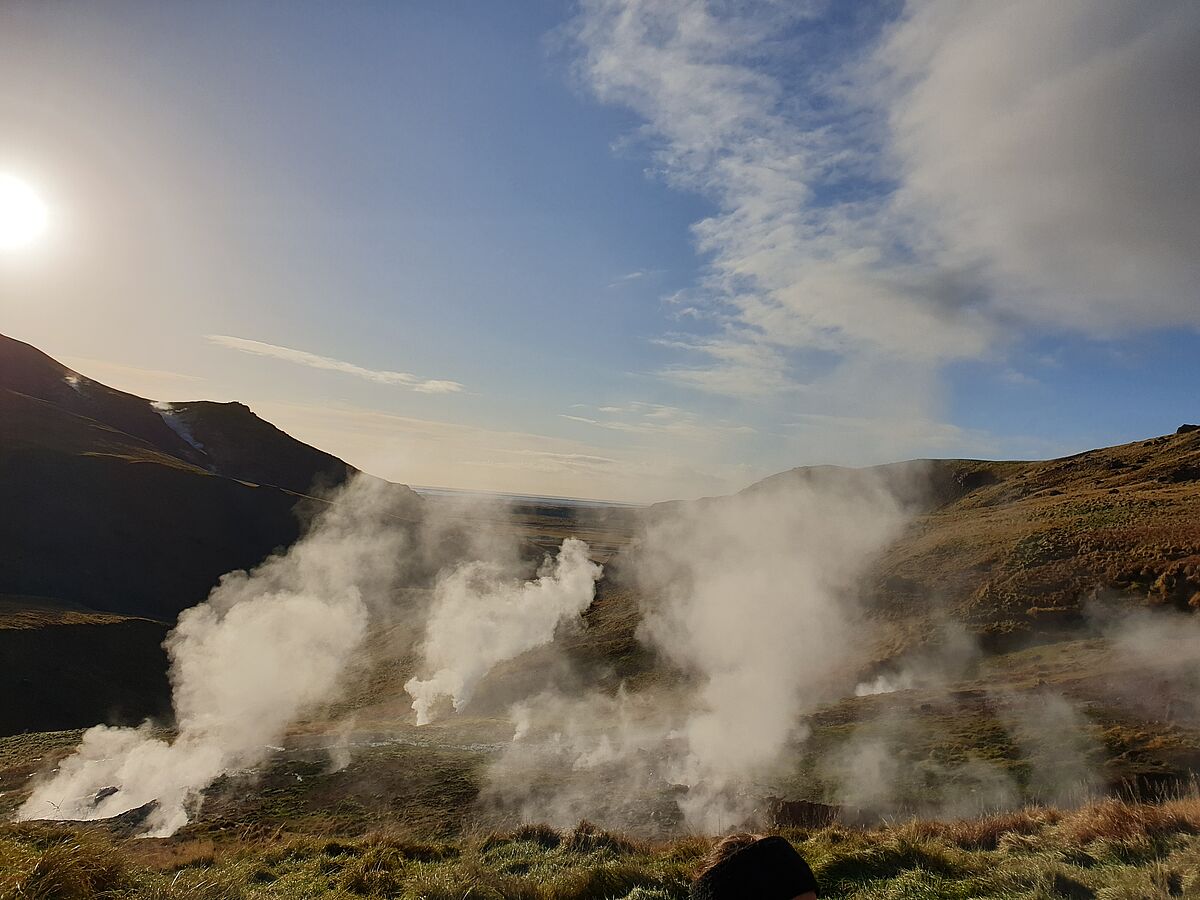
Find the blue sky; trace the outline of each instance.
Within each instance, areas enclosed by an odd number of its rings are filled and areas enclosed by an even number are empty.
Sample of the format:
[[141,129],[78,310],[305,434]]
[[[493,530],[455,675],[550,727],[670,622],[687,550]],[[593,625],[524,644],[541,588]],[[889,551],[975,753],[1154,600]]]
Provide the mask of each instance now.
[[52,209],[52,229],[36,249],[0,257],[0,331],[32,342],[93,378],[158,399],[240,399],[287,430],[386,478],[421,484],[642,500],[733,490],[781,468],[812,463],[866,464],[913,456],[1047,456],[1159,434],[1200,415],[1193,388],[1200,372],[1196,132],[1194,53],[1198,17],[1190,3],[990,4],[802,4],[592,0],[588,2],[311,4],[5,4],[0,17],[0,168],[36,186]]

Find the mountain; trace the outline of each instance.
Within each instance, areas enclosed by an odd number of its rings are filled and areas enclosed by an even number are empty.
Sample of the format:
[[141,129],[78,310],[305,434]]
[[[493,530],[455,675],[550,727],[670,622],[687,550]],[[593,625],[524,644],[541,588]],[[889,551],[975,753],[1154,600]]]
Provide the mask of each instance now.
[[[27,344],[0,335],[0,690],[8,696],[0,711],[0,733],[68,728],[100,721],[131,722],[170,710],[163,637],[180,611],[203,600],[223,573],[252,567],[296,540],[306,519],[326,501],[319,498],[358,471],[344,461],[290,437],[239,403],[189,402],[164,405],[111,388],[74,371]],[[392,485],[402,506],[418,510],[420,499],[404,485]]]
[[[305,507],[323,502],[315,497],[341,484],[358,470],[336,457],[294,439],[238,403],[195,402],[160,404],[108,387],[66,367],[27,344],[0,335],[0,509],[0,596],[37,597],[45,605],[75,606],[166,621],[203,599],[222,573],[251,566],[297,538]],[[416,507],[420,500],[406,486],[394,485]]]
[[[944,616],[961,623],[989,644],[1010,645],[1079,626],[1091,602],[1106,599],[1133,606],[1172,607],[1187,612],[1200,612],[1200,428],[1184,424],[1176,433],[1045,461],[923,460],[863,470],[890,482],[915,513],[907,530],[874,567],[869,593],[875,607],[904,628],[899,647],[921,641],[933,619]],[[819,477],[857,477],[856,470],[799,468],[775,475],[746,489],[745,493],[762,492],[789,481]]]

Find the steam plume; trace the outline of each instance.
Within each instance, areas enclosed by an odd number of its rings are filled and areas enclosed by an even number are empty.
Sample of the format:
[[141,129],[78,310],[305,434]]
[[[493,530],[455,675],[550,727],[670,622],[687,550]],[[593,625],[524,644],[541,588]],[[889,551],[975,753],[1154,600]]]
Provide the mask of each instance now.
[[148,726],[136,729],[98,726],[87,731],[78,750],[61,764],[54,778],[36,788],[18,813],[18,818],[103,819],[157,800],[145,826],[151,835],[169,835],[186,823],[203,790],[223,774],[258,765],[292,722],[335,697],[348,663],[367,633],[368,605],[384,597],[408,534],[391,520],[389,494],[379,486],[362,478],[346,488],[306,535],[284,555],[270,558],[251,573],[235,572],[224,577],[205,602],[184,612],[167,639],[178,733],[173,742],[156,737]]
[[[875,557],[896,534],[905,517],[891,489],[867,472],[848,477],[818,476],[714,502],[675,507],[657,515],[632,559],[646,600],[638,638],[684,676],[679,689],[656,697],[543,695],[520,706],[513,749],[495,767],[484,801],[526,817],[559,822],[592,804],[590,817],[633,828],[649,806],[636,798],[655,788],[672,796],[662,815],[712,833],[747,820],[758,800],[745,789],[773,771],[791,740],[799,736],[799,716],[836,693],[837,673],[854,664],[863,649],[853,630],[857,581]],[[548,791],[548,771],[572,773],[556,792]]]
[[434,673],[425,679],[413,677],[405,685],[420,725],[432,721],[438,701],[448,697],[457,711],[468,701],[476,685],[495,665],[551,641],[559,624],[581,614],[592,603],[595,582],[602,570],[588,559],[588,544],[576,539],[565,539],[556,560],[545,562],[536,580],[517,585],[506,579],[503,571],[491,563],[475,561],[460,566],[438,581],[424,645],[425,667]]

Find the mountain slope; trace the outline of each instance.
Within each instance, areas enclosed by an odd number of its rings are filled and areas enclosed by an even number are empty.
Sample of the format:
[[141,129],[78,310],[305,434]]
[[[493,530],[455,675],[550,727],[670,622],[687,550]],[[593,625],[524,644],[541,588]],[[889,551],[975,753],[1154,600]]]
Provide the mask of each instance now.
[[[324,494],[357,473],[348,463],[294,439],[236,403],[157,404],[91,380],[26,344],[0,335],[0,694],[8,698],[0,711],[0,734],[91,725],[97,722],[136,722],[170,713],[170,689],[163,640],[178,612],[203,600],[223,573],[252,567],[297,539]],[[420,500],[404,485],[391,485],[402,508],[418,509]]]
[[[91,380],[70,369],[28,344],[0,335],[0,389],[43,401],[65,412],[90,419],[180,460],[203,466],[203,457],[170,427],[148,401]],[[6,425],[0,436],[0,443],[7,444],[18,436]],[[39,439],[35,429],[22,436],[30,443]]]
[[[186,403],[165,407],[87,379],[26,344],[0,336],[0,518],[0,595],[37,597],[47,602],[170,621],[183,609],[201,601],[224,572],[249,567],[298,538],[303,507],[318,503],[308,492],[331,490],[357,471],[345,462],[293,439],[239,404]],[[419,501],[407,487],[393,486],[414,509]]]
[[[1184,425],[1177,433],[1046,461],[925,460],[867,470],[893,480],[918,511],[906,532],[875,567],[871,593],[876,610],[899,622],[907,620],[913,637],[927,632],[929,619],[948,615],[990,641],[1018,640],[1078,625],[1089,602],[1104,596],[1137,605],[1172,606],[1185,611],[1200,611],[1200,430]],[[760,492],[790,479],[814,478],[814,470],[800,468],[776,475],[746,489]],[[855,470],[840,470],[846,478]]]

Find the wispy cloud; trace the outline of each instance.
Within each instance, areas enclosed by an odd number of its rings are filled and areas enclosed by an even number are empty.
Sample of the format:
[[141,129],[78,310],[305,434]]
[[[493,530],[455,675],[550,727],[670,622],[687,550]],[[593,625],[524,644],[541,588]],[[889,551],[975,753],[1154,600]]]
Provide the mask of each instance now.
[[615,279],[607,285],[610,288],[616,288],[637,281],[662,274],[664,270],[658,269],[640,269],[625,274]]
[[[562,419],[622,433],[649,436],[665,436],[675,439],[705,441],[720,437],[754,434],[756,430],[748,426],[704,419],[695,413],[677,407],[661,404],[636,401],[620,406],[603,406],[595,409],[593,415],[571,414],[559,414]],[[577,404],[571,408],[582,408]]]
[[630,107],[647,121],[642,133],[652,136],[658,170],[671,184],[704,193],[718,202],[720,212],[694,225],[699,247],[710,263],[706,279],[688,295],[686,309],[708,308],[721,333],[685,343],[698,362],[665,370],[669,380],[716,392],[763,394],[785,388],[789,378],[781,350],[800,348],[838,353],[881,352],[932,360],[979,354],[985,345],[983,325],[968,310],[928,301],[947,294],[948,274],[911,259],[911,253],[891,230],[887,200],[837,188],[870,169],[871,159],[850,141],[863,133],[844,104],[822,103],[830,112],[818,113],[818,74],[794,65],[790,83],[776,74],[788,68],[764,56],[764,48],[781,48],[780,35],[801,24],[810,11],[808,4],[712,4],[691,0],[591,0],[577,23],[583,73],[600,99]]
[[421,393],[454,393],[462,390],[463,386],[456,381],[424,379],[406,372],[369,369],[355,364],[305,351],[233,336],[211,334],[206,336],[207,340],[219,346],[245,353],[276,359],[321,370],[338,372],[381,384],[396,385]]
[[581,75],[599,98],[640,114],[658,172],[668,183],[710,196],[720,211],[693,226],[708,273],[686,296],[685,310],[705,310],[718,331],[678,345],[695,360],[662,372],[671,381],[712,392],[755,396],[789,389],[791,354],[818,352],[846,363],[883,356],[934,370],[954,359],[994,356],[1012,339],[1053,326],[1099,336],[1131,329],[1200,324],[1195,262],[1200,252],[1200,157],[1194,152],[1200,112],[1194,101],[1200,6],[1187,0],[1148,4],[912,0],[876,38],[830,41],[827,29],[807,27],[827,4],[712,3],[701,0],[585,0],[575,26]]
[[1038,379],[1027,373],[1012,367],[1007,367],[999,373],[999,379],[1008,384],[1016,386],[1032,386],[1040,383]]
[[784,354],[778,346],[751,333],[740,333],[697,338],[679,334],[653,340],[654,344],[682,352],[695,361],[670,365],[658,372],[664,380],[710,393],[743,398],[760,398],[795,390],[800,387],[790,371]]

